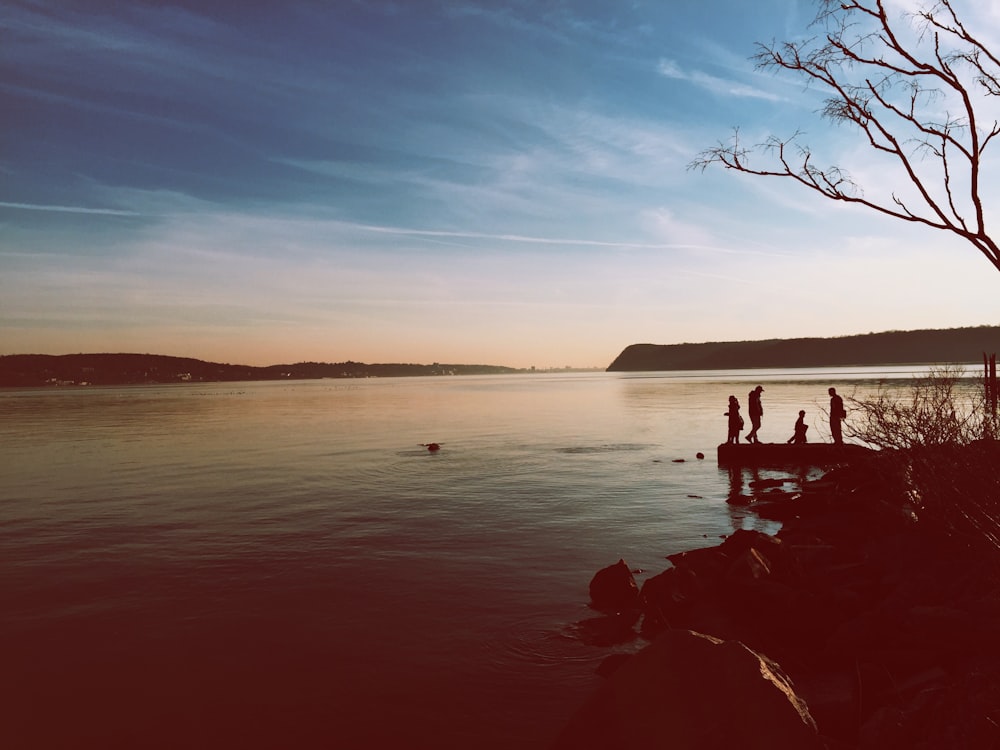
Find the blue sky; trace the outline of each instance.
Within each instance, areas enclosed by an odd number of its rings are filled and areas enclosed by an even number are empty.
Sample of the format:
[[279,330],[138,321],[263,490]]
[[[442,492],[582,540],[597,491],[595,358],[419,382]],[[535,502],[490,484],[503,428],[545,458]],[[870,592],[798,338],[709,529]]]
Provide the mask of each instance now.
[[[817,119],[821,97],[798,82],[753,69],[754,43],[804,35],[816,8],[809,0],[548,1],[544,0],[236,2],[62,2],[13,0],[0,13],[0,353],[148,352],[252,364],[316,361],[493,363],[521,367],[606,366],[626,345],[815,336],[1000,323],[996,272],[972,247],[948,236],[824,201],[778,181],[685,168],[700,151],[727,137],[737,124],[748,137],[802,130],[836,157],[857,150],[857,141]],[[980,5],[977,29],[1000,30],[994,10]]]

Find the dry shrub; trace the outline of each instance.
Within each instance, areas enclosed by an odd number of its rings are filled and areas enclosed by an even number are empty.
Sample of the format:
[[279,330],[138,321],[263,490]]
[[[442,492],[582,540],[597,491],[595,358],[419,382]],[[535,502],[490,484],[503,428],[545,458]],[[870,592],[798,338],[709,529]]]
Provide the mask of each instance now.
[[907,389],[881,382],[874,393],[861,396],[853,395],[844,399],[850,416],[844,427],[844,434],[865,444],[884,449],[907,449],[919,447],[954,445],[968,445],[987,434],[989,423],[982,386],[977,379],[966,377],[964,369],[956,366],[933,367],[928,374],[914,377]]
[[844,398],[850,415],[843,432],[856,440],[881,449],[883,467],[902,479],[908,496],[908,504],[916,513],[922,524],[933,528],[960,544],[987,554],[993,562],[1000,561],[996,553],[1000,550],[1000,442],[993,439],[992,418],[986,407],[984,390],[978,379],[965,377],[962,367],[937,367],[903,388],[882,383],[871,394]]

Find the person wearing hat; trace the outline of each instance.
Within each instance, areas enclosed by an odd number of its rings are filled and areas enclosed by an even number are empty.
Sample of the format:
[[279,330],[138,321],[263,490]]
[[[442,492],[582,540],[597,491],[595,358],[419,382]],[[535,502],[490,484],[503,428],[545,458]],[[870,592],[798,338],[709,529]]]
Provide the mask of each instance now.
[[749,404],[748,411],[752,427],[751,431],[746,436],[746,442],[759,443],[757,433],[760,428],[763,412],[761,401],[761,394],[764,390],[762,386],[758,385],[748,395]]

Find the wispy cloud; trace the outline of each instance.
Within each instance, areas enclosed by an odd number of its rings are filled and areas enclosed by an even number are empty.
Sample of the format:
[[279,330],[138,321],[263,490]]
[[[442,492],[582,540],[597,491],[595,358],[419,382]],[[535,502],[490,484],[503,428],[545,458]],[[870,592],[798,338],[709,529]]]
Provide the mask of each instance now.
[[537,237],[513,234],[431,230],[423,230],[400,227],[354,224],[355,227],[373,232],[401,235],[472,239],[485,239],[489,240],[542,245],[563,245],[617,248],[635,248],[648,249],[681,247],[685,245],[663,243],[613,242],[567,238]]
[[120,216],[139,216],[142,215],[134,211],[104,208],[94,208],[75,206],[53,205],[46,205],[0,201],[0,208],[7,208],[20,210],[41,211],[81,214],[90,214]]
[[768,101],[783,101],[783,97],[743,83],[718,77],[698,70],[685,70],[679,64],[672,60],[664,58],[658,63],[658,72],[665,77],[689,82],[717,95],[760,99]]
[[[691,235],[688,239],[672,242],[601,241],[573,238],[543,237],[509,234],[431,230],[421,230],[401,227],[353,224],[353,228],[372,232],[403,236],[464,239],[475,239],[537,245],[592,247],[626,250],[690,250],[742,255],[767,255],[777,257],[786,257],[788,253],[776,253],[744,248],[736,249],[715,244],[707,232],[701,231],[696,234],[694,227],[684,227]],[[656,213],[662,224],[670,224],[675,232],[681,224],[671,217],[668,211],[662,210]]]

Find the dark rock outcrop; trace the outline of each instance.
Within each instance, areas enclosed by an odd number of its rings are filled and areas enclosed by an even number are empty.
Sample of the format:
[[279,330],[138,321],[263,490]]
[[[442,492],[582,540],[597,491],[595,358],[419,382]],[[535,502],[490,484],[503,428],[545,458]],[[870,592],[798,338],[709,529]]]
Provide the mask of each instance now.
[[[973,446],[959,458],[948,451],[906,456],[881,456],[827,472],[821,480],[805,484],[801,493],[783,493],[773,501],[754,504],[754,510],[784,524],[776,536],[740,529],[716,546],[668,555],[672,567],[643,581],[639,597],[642,615],[636,629],[652,646],[690,630],[734,643],[779,664],[812,716],[827,748],[927,750],[946,747],[1000,748],[1000,648],[995,635],[1000,626],[1000,552],[989,536],[961,523],[966,515],[996,505],[995,447]],[[650,688],[656,669],[673,670],[672,663],[641,651],[618,667],[599,692],[606,698],[591,705],[590,742],[580,747],[625,748],[639,730],[624,728],[622,709],[610,710],[607,695],[627,696],[675,721],[673,708],[652,707],[634,695]],[[964,495],[945,500],[928,496],[927,485],[914,488],[913,479],[917,474],[960,486]],[[716,698],[705,696],[708,705],[719,706]],[[747,747],[747,733],[737,746]]]
[[735,641],[726,641],[685,630],[667,630],[649,646],[621,663],[590,702],[575,716],[553,746],[553,750],[574,750],[597,747],[644,750],[661,747],[676,750],[703,750],[707,748],[777,749],[818,750],[824,747],[805,703],[796,694],[789,679],[774,662]]

